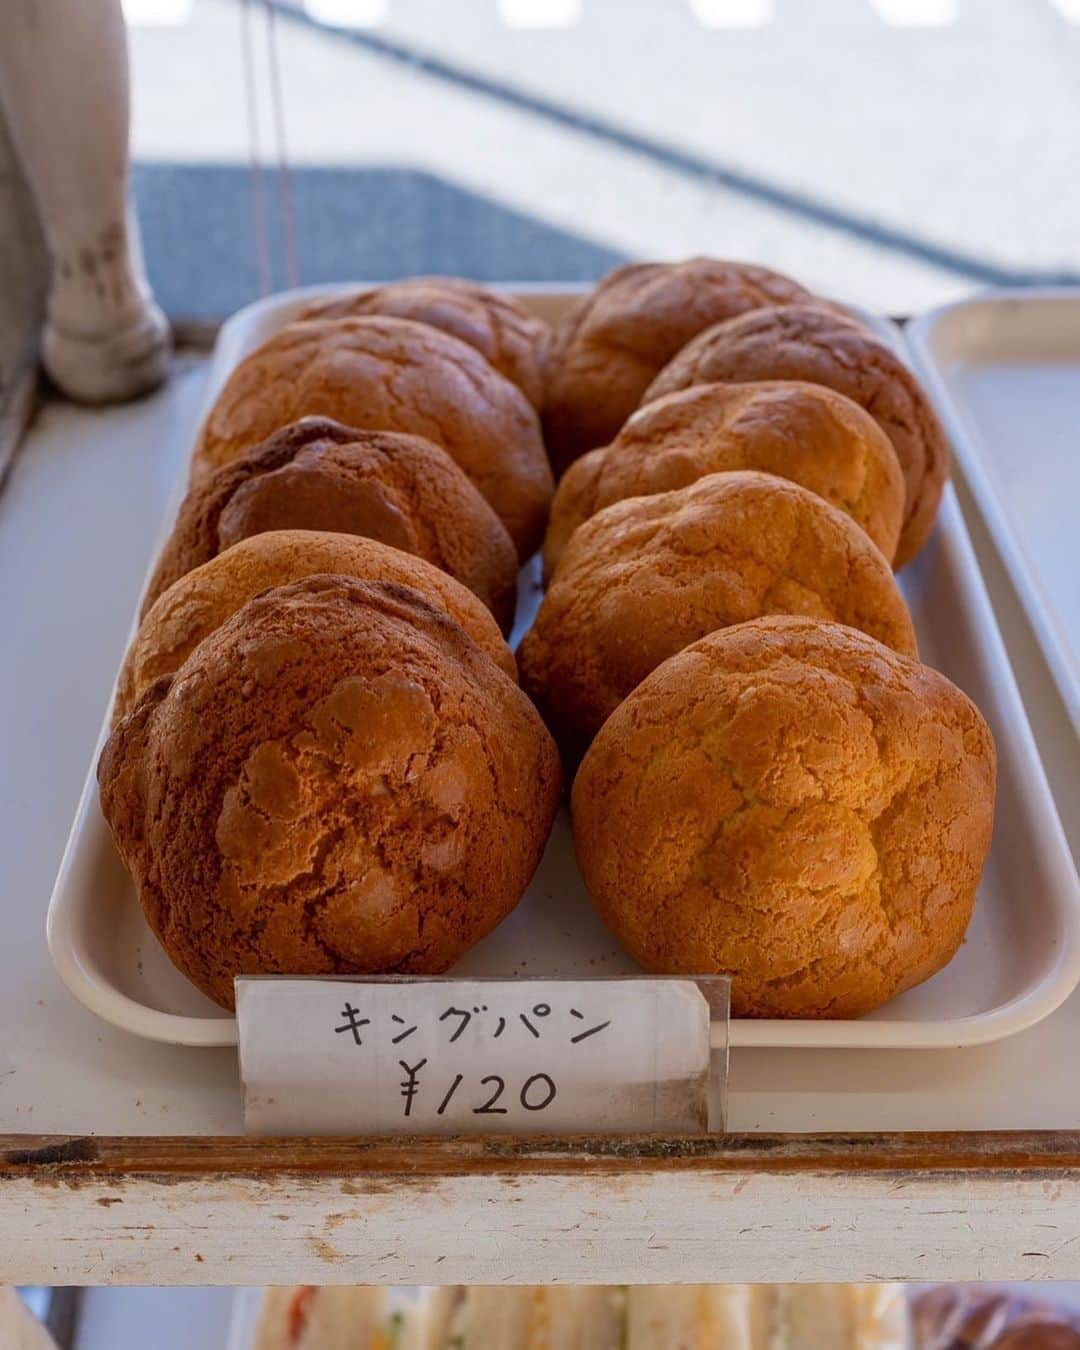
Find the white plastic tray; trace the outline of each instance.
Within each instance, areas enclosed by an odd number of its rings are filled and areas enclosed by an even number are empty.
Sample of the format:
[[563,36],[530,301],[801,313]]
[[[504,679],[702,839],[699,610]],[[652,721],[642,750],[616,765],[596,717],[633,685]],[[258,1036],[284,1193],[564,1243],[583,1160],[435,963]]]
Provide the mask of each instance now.
[[956,456],[982,517],[1021,600],[1078,735],[1080,731],[1080,403],[1080,288],[1030,291],[994,291],[932,311],[909,326],[908,334],[915,362],[950,434]]
[[[945,672],[976,701],[994,730],[999,754],[998,808],[994,839],[965,946],[943,972],[864,1019],[853,1020],[735,1020],[730,1035],[731,1047],[940,1048],[988,1042],[1017,1032],[1050,1014],[1080,981],[1080,888],[955,497],[948,489],[931,543],[901,577],[925,660]],[[54,963],[71,992],[102,1018],[137,1035],[175,1044],[217,1046],[236,1044],[236,1022],[203,997],[174,969],[149,931],[100,812],[92,764],[48,910],[48,940]],[[480,975],[601,975],[635,970],[596,915],[575,867],[566,813],[561,812],[537,875],[516,912],[460,962],[453,973]],[[236,314],[221,330],[207,395],[211,400],[236,362],[291,318],[309,297],[327,288],[313,288],[262,301]],[[520,287],[514,291],[546,315],[554,317],[577,293]],[[535,571],[522,573],[517,636],[530,622],[540,595]],[[897,332],[883,320],[873,320],[880,333],[897,346]],[[93,764],[109,729],[107,712]]]

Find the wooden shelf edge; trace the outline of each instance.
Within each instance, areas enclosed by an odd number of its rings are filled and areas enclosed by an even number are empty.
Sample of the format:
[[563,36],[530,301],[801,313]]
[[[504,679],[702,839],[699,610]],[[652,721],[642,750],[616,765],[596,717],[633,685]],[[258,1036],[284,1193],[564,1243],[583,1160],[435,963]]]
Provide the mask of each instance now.
[[616,1174],[627,1172],[812,1173],[870,1174],[884,1172],[1034,1173],[1080,1170],[1080,1130],[1030,1131],[762,1134],[695,1136],[454,1137],[276,1138],[186,1136],[143,1136],[129,1137],[0,1135],[0,1180],[48,1175],[74,1180],[81,1176],[244,1176],[281,1174],[319,1176],[366,1174],[453,1176]]
[[88,1284],[447,1283],[653,1283],[804,1280],[1015,1280],[1071,1278],[1080,1241],[1080,1130],[938,1134],[727,1135],[709,1138],[435,1139],[331,1139],[0,1137],[0,1282]]

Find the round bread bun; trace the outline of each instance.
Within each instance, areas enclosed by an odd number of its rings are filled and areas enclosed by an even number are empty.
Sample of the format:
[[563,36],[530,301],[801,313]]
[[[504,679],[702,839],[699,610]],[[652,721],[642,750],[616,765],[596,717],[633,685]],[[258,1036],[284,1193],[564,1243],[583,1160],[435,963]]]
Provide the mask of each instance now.
[[370,537],[422,558],[456,578],[484,601],[506,632],[512,624],[516,599],[517,557],[513,542],[493,509],[445,451],[424,437],[393,432],[356,430],[327,418],[306,417],[272,434],[268,439],[192,484],[161,554],[143,602],[143,614],[180,577],[238,541],[274,529],[323,530]]
[[503,671],[516,680],[516,662],[490,612],[473,593],[430,563],[375,540],[339,533],[299,530],[281,530],[258,534],[234,544],[208,562],[182,576],[159,597],[143,619],[121,669],[114,709],[114,724],[131,711],[147,688],[162,676],[175,673],[193,650],[251,599],[264,591],[322,573],[411,586],[433,606],[444,610]]
[[770,617],[714,632],[664,663],[619,706],[594,740],[573,785],[572,809],[576,851],[586,884],[600,911],[627,951],[647,969],[659,973],[731,973],[733,1013],[740,1017],[852,1017],[869,1011],[934,974],[954,956],[967,927],[991,836],[995,788],[995,751],[990,731],[972,702],[943,676],[852,628],[796,617]]
[[390,316],[422,322],[452,335],[478,350],[494,368],[517,386],[534,407],[539,408],[542,396],[543,368],[551,332],[549,323],[532,314],[512,296],[461,278],[435,276],[406,279],[359,292],[328,297],[305,308],[299,318],[333,319],[369,315]]
[[869,413],[832,389],[795,380],[748,384],[700,384],[650,402],[633,415],[610,445],[593,451],[576,461],[561,479],[554,498],[544,552],[545,568],[549,576],[575,529],[596,512],[624,498],[680,488],[710,473],[753,468],[798,482],[849,514],[891,562],[899,535],[904,505],[904,480],[891,442]]
[[504,523],[523,559],[540,546],[554,484],[543,445],[537,414],[520,391],[492,367],[472,346],[434,327],[395,317],[371,317],[301,321],[285,327],[234,368],[202,427],[193,462],[193,478],[233,460],[277,430],[305,415],[324,415],[359,429],[398,431],[424,436],[441,446],[467,474]]
[[239,974],[442,973],[514,908],[539,862],[559,800],[560,770],[556,748],[528,698],[450,617],[408,586],[322,575],[268,591],[250,601],[196,648],[175,675],[157,680],[113,732],[98,763],[102,808],[122,858],[132,873],[147,920],[173,962],[197,987],[224,1007],[233,1006],[233,978]]
[[687,387],[705,383],[768,380],[804,380],[830,387],[860,405],[874,417],[893,443],[905,481],[904,517],[893,565],[899,568],[912,559],[925,543],[935,520],[950,462],[944,431],[917,379],[891,348],[859,324],[833,310],[811,305],[791,305],[742,316],[709,329],[690,342],[660,373],[645,393],[645,402]]
[[554,328],[546,367],[543,416],[546,445],[558,475],[589,449],[608,444],[640,402],[651,380],[689,340],[718,322],[760,307],[810,300],[813,296],[793,280],[762,266],[697,257],[681,262],[628,264],[609,273]]
[[887,560],[851,518],[797,483],[754,471],[713,474],[675,491],[623,500],[595,514],[574,533],[519,654],[522,683],[567,755],[578,756],[622,700],[661,663],[710,632],[770,614],[792,614],[839,622],[861,630],[898,652],[915,657],[917,650],[912,620]]

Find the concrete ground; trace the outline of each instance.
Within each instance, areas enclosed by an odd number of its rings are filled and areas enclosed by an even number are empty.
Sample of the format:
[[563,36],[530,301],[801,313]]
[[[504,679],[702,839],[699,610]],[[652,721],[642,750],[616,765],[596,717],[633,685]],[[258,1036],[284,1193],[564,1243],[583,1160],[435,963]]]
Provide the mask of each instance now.
[[[276,0],[282,106],[303,280],[445,268],[492,278],[598,274],[620,256],[678,256],[696,251],[763,260],[835,293],[892,310],[914,311],[979,285],[1080,278],[1080,6],[1070,0],[575,0],[309,0]],[[134,155],[151,167],[138,181],[153,271],[169,305],[207,314],[231,308],[255,276],[244,51],[248,31],[259,154],[268,166],[276,161],[266,5],[232,0],[128,0],[133,21]],[[370,28],[328,29],[311,12],[378,19]],[[271,238],[280,236],[275,183],[263,180]],[[546,10],[569,26],[515,27]],[[708,26],[701,18],[735,20],[740,27]]]

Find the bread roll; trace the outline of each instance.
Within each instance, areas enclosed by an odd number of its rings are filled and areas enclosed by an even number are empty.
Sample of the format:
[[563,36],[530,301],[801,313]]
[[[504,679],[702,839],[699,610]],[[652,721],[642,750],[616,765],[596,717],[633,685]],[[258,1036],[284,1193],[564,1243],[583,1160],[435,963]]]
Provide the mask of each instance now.
[[211,999],[232,1008],[234,977],[241,974],[438,973],[445,970],[514,908],[540,859],[558,802],[561,772],[555,747],[530,701],[458,625],[409,586],[317,575],[255,597],[197,647],[175,675],[157,680],[107,741],[98,768],[103,814],[135,882],[147,921],[175,965]]
[[114,711],[114,723],[131,711],[141,696],[157,679],[176,672],[195,648],[248,601],[267,589],[289,584],[320,573],[408,585],[455,620],[488,656],[512,678],[516,678],[516,663],[493,618],[478,598],[436,567],[375,540],[330,532],[281,530],[259,534],[236,544],[182,577],[160,596],[143,619],[121,669]]
[[623,500],[594,515],[572,537],[533,625],[519,648],[522,682],[567,755],[578,756],[621,701],[658,665],[707,633],[769,614],[794,614],[834,621],[860,629],[897,651],[914,656],[917,650],[911,617],[886,559],[851,518],[796,483],[767,474],[740,472],[711,475],[677,491]]
[[502,520],[523,558],[532,553],[541,541],[553,486],[536,413],[521,392],[493,368],[473,347],[431,326],[391,317],[301,321],[283,328],[234,369],[202,427],[193,462],[193,478],[233,460],[277,430],[305,415],[325,415],[358,429],[398,431],[424,436],[442,447],[458,463]]
[[617,708],[592,743],[573,784],[572,809],[576,852],[585,882],[601,913],[628,952],[649,971],[668,974],[731,973],[734,1017],[852,1017],[869,1011],[934,974],[953,957],[968,925],[992,830],[996,758],[991,733],[973,703],[943,676],[851,628],[800,618],[774,616],[715,632],[664,663]]
[[297,529],[331,531],[373,538],[425,559],[471,589],[491,610],[505,632],[512,624],[516,596],[517,560],[515,547],[497,515],[446,452],[427,439],[402,433],[356,430],[326,418],[308,417],[283,428],[236,459],[192,484],[157,564],[143,603],[143,615],[177,579],[238,541],[270,530]]
[[575,528],[599,510],[619,500],[683,487],[708,473],[755,468],[802,484],[854,518],[891,562],[899,535],[904,509],[904,481],[893,446],[871,415],[842,395],[820,385],[794,381],[760,383],[697,385],[647,403],[633,415],[609,446],[592,451],[574,463],[557,486],[545,547],[545,567],[552,571]]
[[609,443],[638,404],[655,375],[692,337],[719,321],[764,306],[809,300],[811,294],[792,280],[762,266],[698,257],[681,262],[629,264],[611,272],[555,326],[547,363],[544,399],[544,435],[556,472],[561,474],[581,453]]
[[847,396],[871,414],[889,437],[895,449],[905,481],[904,519],[893,565],[899,568],[912,559],[924,545],[935,520],[948,470],[948,450],[944,432],[920,384],[893,350],[863,327],[836,312],[818,306],[792,305],[745,315],[702,332],[662,370],[646,391],[644,402],[696,384],[769,380],[803,380],[821,384]]
[[299,317],[329,319],[370,315],[392,316],[422,322],[451,334],[478,350],[492,366],[518,387],[533,406],[540,408],[544,362],[551,333],[550,325],[533,314],[511,296],[465,279],[435,276],[406,279],[359,292],[328,297],[307,307]]

